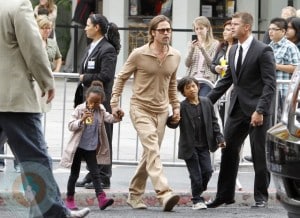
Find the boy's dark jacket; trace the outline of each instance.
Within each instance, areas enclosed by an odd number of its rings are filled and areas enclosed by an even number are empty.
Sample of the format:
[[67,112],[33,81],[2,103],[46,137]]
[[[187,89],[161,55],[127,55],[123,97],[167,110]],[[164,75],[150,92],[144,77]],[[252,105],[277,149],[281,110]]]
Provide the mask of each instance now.
[[[171,124],[171,117],[168,118],[167,123],[168,128],[176,128],[180,125],[180,133],[179,142],[178,159],[188,159],[192,156],[195,143],[195,131],[193,119],[189,110],[188,112],[188,105],[189,103],[186,98],[185,100],[181,102],[181,107],[180,111],[181,119],[178,124]],[[206,128],[207,140],[210,152],[215,152],[218,148],[218,144],[224,142],[224,138],[220,130],[217,117],[216,117],[213,106],[211,102],[208,98],[204,97],[200,97],[200,103],[203,115],[205,126]]]

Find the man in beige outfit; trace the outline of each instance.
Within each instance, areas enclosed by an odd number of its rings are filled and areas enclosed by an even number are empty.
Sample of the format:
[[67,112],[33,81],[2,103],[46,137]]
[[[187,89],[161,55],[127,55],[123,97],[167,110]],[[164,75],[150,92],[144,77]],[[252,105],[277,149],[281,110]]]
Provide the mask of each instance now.
[[170,103],[172,107],[174,119],[180,119],[180,105],[177,96],[177,88],[176,73],[180,60],[180,53],[169,45],[171,37],[171,27],[170,20],[166,17],[162,15],[158,15],[151,20],[149,24],[149,43],[136,49],[131,53],[115,81],[113,88],[111,101],[112,113],[116,114],[119,109],[118,107],[119,99],[124,87],[125,83],[133,73],[134,78],[133,87],[133,94],[131,98],[130,114],[132,122],[137,132],[143,148],[143,153],[135,174],[131,181],[129,189],[129,194],[127,202],[132,208],[139,209],[143,209],[147,208],[142,199],[142,196],[145,191],[146,181],[149,175],[158,199],[162,205],[164,211],[171,211],[179,200],[179,196],[173,194],[168,184],[167,178],[164,176],[162,164],[160,158],[160,147],[163,139],[166,123],[168,116],[168,107]]

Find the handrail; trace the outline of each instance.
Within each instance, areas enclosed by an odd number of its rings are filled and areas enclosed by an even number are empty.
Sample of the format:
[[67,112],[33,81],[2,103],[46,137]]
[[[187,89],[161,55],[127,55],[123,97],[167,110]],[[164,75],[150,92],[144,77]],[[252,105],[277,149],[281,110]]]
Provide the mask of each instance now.
[[[70,78],[79,78],[79,73],[66,73],[58,72],[52,75],[57,79],[63,79],[64,84],[62,96],[63,100],[61,112],[62,114],[62,118],[61,122],[62,128],[62,138],[60,146],[60,156],[52,156],[52,160],[56,162],[56,161],[60,161],[63,150],[64,143],[65,139],[64,130],[65,122],[65,113],[68,108],[66,108],[67,94],[67,80]],[[121,138],[122,134],[122,130],[127,128],[122,128],[124,122],[121,122],[117,131],[116,132],[117,141],[114,137],[113,146],[115,148],[114,153],[116,152],[116,158],[112,160],[114,164],[125,164],[134,165],[138,163],[139,141],[136,133],[135,135],[135,145],[132,152],[133,157],[128,160],[122,159],[120,154],[121,150],[121,146],[120,145],[122,142]],[[169,133],[168,137],[170,137],[170,134],[174,134],[173,141],[172,149],[168,150],[173,152],[171,153],[172,161],[163,161],[163,165],[174,166],[184,166],[184,162],[179,161],[176,157],[177,157],[176,151],[177,145],[177,139],[178,135],[175,128],[174,133]],[[225,105],[225,110],[227,113],[230,98],[230,94],[231,90],[229,89],[227,93],[226,97],[224,101]],[[204,82],[208,84],[212,89],[215,85],[213,83],[205,79],[198,79],[199,82]],[[47,122],[48,118],[45,113],[44,118],[45,133],[50,130],[47,126]],[[0,158],[10,159],[14,159],[13,155],[4,154],[4,155],[0,154]],[[214,107],[217,117],[221,123],[219,113],[217,108],[218,104],[215,104]],[[276,85],[282,84],[286,84],[291,81],[278,80]],[[214,164],[214,159],[216,158],[212,154],[212,164]],[[121,100],[120,104],[122,104],[126,101]],[[276,92],[276,100],[278,96],[278,92]],[[279,101],[274,105],[277,107]],[[222,128],[222,125],[219,126]],[[72,97],[73,99],[73,92]]]

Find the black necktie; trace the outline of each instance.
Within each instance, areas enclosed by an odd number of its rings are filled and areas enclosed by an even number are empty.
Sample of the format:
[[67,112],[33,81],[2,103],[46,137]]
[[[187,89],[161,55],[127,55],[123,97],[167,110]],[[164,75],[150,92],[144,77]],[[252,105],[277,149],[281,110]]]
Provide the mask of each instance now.
[[242,46],[240,46],[239,51],[239,52],[236,68],[236,72],[238,78],[240,71],[242,63],[243,50]]

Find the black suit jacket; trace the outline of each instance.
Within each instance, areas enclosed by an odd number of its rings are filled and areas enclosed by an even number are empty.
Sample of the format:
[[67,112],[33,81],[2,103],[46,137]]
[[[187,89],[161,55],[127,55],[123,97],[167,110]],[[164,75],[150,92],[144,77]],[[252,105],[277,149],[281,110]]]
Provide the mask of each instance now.
[[239,103],[242,110],[246,116],[251,116],[254,111],[257,111],[267,115],[272,113],[271,103],[273,99],[276,90],[275,61],[273,51],[269,46],[255,39],[253,39],[240,70],[239,76],[236,75],[234,61],[238,46],[237,44],[233,45],[229,54],[229,67],[224,77],[219,81],[214,89],[208,94],[208,98],[214,103],[221,97],[232,84],[234,85],[231,97],[229,109],[229,115],[230,115],[237,100]]
[[[115,71],[117,60],[117,54],[115,48],[109,43],[105,37],[104,37],[98,44],[87,58],[89,47],[87,48],[81,65],[81,74],[84,74],[83,80],[82,82],[85,87],[89,87],[94,80],[99,80],[103,82],[105,94],[106,94],[106,100],[104,103],[104,105],[108,111],[110,111],[109,106],[112,90],[113,83],[114,81]],[[94,62],[94,67],[88,67],[88,61]]]
[[[171,124],[171,117],[169,117],[167,122],[167,126],[171,128],[176,128],[180,125],[180,134],[179,141],[178,158],[181,159],[188,159],[192,156],[196,142],[195,141],[195,129],[193,119],[193,117],[191,117],[191,113],[188,109],[189,101],[185,100],[181,102],[180,110],[181,118],[179,124]],[[200,103],[203,115],[208,145],[211,152],[215,152],[218,148],[218,144],[224,142],[224,139],[220,129],[216,115],[215,115],[213,106],[209,99],[205,97],[200,97]]]

